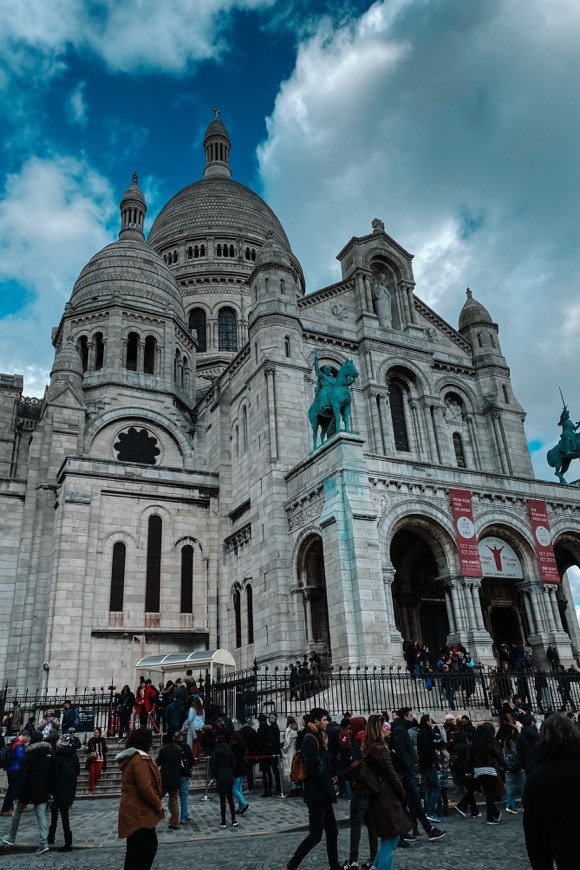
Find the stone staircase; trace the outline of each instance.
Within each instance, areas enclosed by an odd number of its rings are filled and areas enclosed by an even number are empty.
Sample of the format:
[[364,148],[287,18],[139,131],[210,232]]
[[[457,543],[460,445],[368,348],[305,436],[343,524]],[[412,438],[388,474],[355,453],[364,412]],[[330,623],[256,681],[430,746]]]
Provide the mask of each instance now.
[[[85,767],[85,761],[86,753],[83,746],[78,752],[81,769],[77,784],[76,800],[93,800],[99,798],[119,797],[121,786],[121,770],[115,762],[115,756],[125,748],[124,740],[121,744],[116,738],[106,738],[108,748],[107,759],[107,769],[102,775],[93,797],[89,796],[88,783],[88,771]],[[206,762],[203,758],[193,769],[189,788],[190,792],[201,792],[205,790],[206,784]],[[156,758],[161,745],[160,739],[156,736],[151,752],[152,758]]]

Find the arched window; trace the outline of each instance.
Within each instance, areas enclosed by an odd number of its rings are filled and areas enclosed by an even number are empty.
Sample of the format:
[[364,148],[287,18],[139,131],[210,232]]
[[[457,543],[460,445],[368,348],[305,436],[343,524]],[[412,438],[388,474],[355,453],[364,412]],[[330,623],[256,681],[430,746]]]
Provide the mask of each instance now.
[[197,334],[198,348],[198,352],[204,352],[207,350],[206,337],[206,312],[201,308],[193,308],[189,315],[189,326],[191,331],[195,330]]
[[389,386],[389,398],[395,445],[395,449],[399,451],[409,451],[409,445],[406,422],[404,403],[404,393],[402,387],[396,383],[391,383]]
[[202,244],[200,247],[200,255],[201,257],[205,257],[206,255],[206,250],[205,245]]
[[280,290],[282,295],[285,295],[285,283],[284,279],[280,279]]
[[247,628],[248,644],[252,644],[254,641],[253,610],[253,591],[251,585],[247,585],[246,588],[247,621]]
[[461,435],[456,432],[453,435],[453,443],[456,460],[457,467],[462,468],[466,468],[465,456],[463,446]]
[[137,371],[138,362],[139,334],[132,332],[128,334],[126,354],[126,369],[132,371]]
[[246,247],[245,250],[245,258],[246,260],[250,260],[250,251],[249,247]]
[[245,453],[248,447],[248,425],[247,410],[245,405],[242,410],[242,452]]
[[148,524],[147,556],[146,571],[145,611],[149,613],[158,613],[160,609],[160,583],[161,561],[162,535],[162,521],[160,516],[154,514],[149,517]]
[[235,624],[235,648],[240,648],[242,644],[242,634],[241,611],[241,601],[239,588],[235,588],[233,595],[234,614]]
[[102,332],[97,332],[94,337],[95,349],[95,370],[102,370],[104,363],[104,341]]
[[290,356],[290,338],[287,336],[285,336],[284,343],[285,355],[288,359]]
[[220,243],[218,243],[216,247],[216,256],[221,257],[222,253],[222,247]]
[[126,554],[126,545],[122,542],[116,542],[113,547],[111,575],[110,596],[109,611],[120,612],[123,610],[124,589]]
[[190,545],[185,545],[181,550],[181,602],[180,613],[193,613],[193,547]]
[[193,248],[192,246],[188,246],[187,251],[187,259],[192,259],[193,257]]
[[77,348],[79,352],[81,358],[82,368],[83,373],[87,371],[88,367],[88,358],[89,354],[88,349],[88,340],[86,335],[84,335],[79,338],[77,345]]
[[240,453],[239,436],[239,428],[237,424],[234,427],[234,441],[235,455],[237,459]]
[[509,396],[507,388],[505,384],[503,384],[502,387],[503,398],[505,403],[509,405]]
[[229,249],[230,257],[232,257],[232,259],[235,255],[235,249],[233,245],[230,245],[230,251]]
[[235,311],[232,308],[226,307],[220,310],[218,316],[218,349],[221,351],[237,351],[237,320]]
[[256,257],[256,251],[257,250],[253,249],[251,251],[251,260],[254,261],[255,261]]
[[144,373],[155,374],[156,339],[152,336],[147,336],[145,340],[144,351],[143,369]]

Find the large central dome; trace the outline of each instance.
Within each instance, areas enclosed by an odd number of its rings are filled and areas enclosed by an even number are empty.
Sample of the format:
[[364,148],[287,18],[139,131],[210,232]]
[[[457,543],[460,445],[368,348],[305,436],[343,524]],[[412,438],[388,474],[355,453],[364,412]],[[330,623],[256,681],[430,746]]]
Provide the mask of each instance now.
[[158,250],[177,242],[200,236],[204,233],[255,236],[257,240],[264,241],[271,235],[282,243],[287,250],[291,250],[289,241],[279,220],[267,204],[249,188],[226,177],[214,177],[205,178],[186,187],[172,198],[162,210],[152,225],[147,241],[148,245]]

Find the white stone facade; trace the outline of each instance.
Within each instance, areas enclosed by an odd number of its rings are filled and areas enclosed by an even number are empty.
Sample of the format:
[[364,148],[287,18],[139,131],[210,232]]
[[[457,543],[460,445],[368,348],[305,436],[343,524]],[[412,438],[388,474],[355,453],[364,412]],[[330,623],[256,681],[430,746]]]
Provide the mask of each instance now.
[[[492,663],[500,640],[530,643],[537,664],[544,664],[547,643],[556,643],[564,664],[579,656],[580,635],[568,582],[542,585],[526,504],[529,498],[545,500],[560,574],[580,562],[580,494],[576,488],[534,480],[523,425],[525,413],[515,398],[496,323],[469,292],[456,331],[416,296],[411,257],[375,220],[370,234],[352,239],[339,254],[343,278],[335,285],[304,295],[304,277],[279,221],[258,196],[229,178],[229,138],[221,122],[213,121],[206,134],[206,175],[172,199],[155,221],[146,244],[143,237],[144,199],[135,179],[122,198],[120,239],[95,256],[80,275],[54,336],[55,362],[44,401],[25,400],[20,376],[0,374],[0,604],[5,631],[0,636],[3,681],[21,688],[80,689],[134,682],[134,664],[144,654],[221,647],[230,649],[240,669],[257,663],[283,666],[313,649],[335,665],[399,665],[402,639],[417,638],[434,645],[459,640],[481,661]],[[520,577],[465,578],[461,571],[450,502],[453,487],[471,491],[476,537],[496,536],[516,553]],[[352,389],[352,431],[339,433],[314,451],[307,412],[315,393],[314,355],[335,370],[351,358],[360,374]]]

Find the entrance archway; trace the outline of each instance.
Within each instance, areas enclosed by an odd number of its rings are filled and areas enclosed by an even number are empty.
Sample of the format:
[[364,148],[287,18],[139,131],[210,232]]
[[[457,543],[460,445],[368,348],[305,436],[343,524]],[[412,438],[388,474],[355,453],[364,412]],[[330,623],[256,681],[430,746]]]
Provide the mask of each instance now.
[[427,529],[417,526],[408,526],[395,533],[390,548],[390,557],[395,570],[392,592],[396,625],[405,641],[416,640],[427,645],[432,653],[436,654],[446,643],[449,627],[444,587],[438,579],[442,572],[440,566],[442,555],[441,545]]

